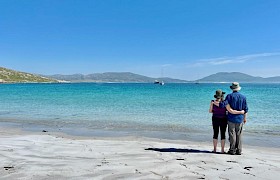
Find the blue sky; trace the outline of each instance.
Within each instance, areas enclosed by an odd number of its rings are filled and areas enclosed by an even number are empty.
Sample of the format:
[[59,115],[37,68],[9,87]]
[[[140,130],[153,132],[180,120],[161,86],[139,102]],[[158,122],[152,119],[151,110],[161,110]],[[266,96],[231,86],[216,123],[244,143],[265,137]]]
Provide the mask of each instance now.
[[84,74],[106,72],[131,72],[152,77],[166,76],[188,80],[194,80],[218,72],[243,72],[251,75],[267,77],[280,75],[280,0],[274,0],[129,0],[0,0],[0,66],[27,72],[43,74],[67,74],[80,73]]

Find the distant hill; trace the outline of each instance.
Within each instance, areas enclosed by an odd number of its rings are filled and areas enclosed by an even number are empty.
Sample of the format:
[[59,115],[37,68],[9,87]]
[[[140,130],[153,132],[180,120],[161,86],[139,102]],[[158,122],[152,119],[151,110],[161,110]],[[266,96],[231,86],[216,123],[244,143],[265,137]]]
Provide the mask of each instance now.
[[104,73],[97,73],[85,75],[81,74],[65,75],[55,74],[57,75],[52,75],[48,76],[48,77],[60,80],[68,81],[73,82],[127,82],[150,83],[155,81],[156,79],[161,81],[162,79],[164,82],[171,83],[179,83],[188,82],[186,81],[177,79],[167,78],[153,78],[128,72],[108,72]]
[[264,79],[268,82],[280,82],[280,76],[275,76],[277,77],[272,77],[266,78]]
[[41,76],[28,73],[16,71],[2,67],[0,67],[0,83],[18,83],[25,82],[23,83],[32,82],[59,82],[56,80],[52,79]]
[[267,78],[259,77],[252,76],[247,74],[236,72],[222,72],[214,74],[213,74],[198,80],[196,81],[203,82],[235,82],[233,81],[242,82],[250,82],[263,83],[276,82],[280,82],[280,76]]
[[0,83],[6,82],[9,83],[34,82],[55,82],[53,83],[60,82],[115,82],[148,83],[152,83],[156,80],[160,81],[164,81],[166,83],[173,83],[202,82],[235,82],[233,81],[244,82],[269,83],[273,83],[277,82],[280,83],[280,76],[266,78],[260,77],[251,76],[247,74],[236,72],[222,72],[216,73],[195,81],[189,81],[165,77],[163,78],[154,78],[136,74],[129,72],[115,72],[97,73],[85,75],[81,74],[63,75],[58,74],[46,76],[47,75],[36,75],[29,73],[21,72],[1,67],[0,66]]

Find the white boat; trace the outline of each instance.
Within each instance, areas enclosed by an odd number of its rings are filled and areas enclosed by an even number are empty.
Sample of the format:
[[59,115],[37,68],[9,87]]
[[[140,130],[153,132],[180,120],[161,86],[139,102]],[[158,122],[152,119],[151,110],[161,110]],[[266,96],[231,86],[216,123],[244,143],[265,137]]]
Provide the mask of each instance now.
[[155,79],[154,84],[164,85],[164,82],[162,80],[161,82],[157,80],[156,81]]
[[159,84],[160,83],[157,79],[156,81],[155,79],[154,84]]

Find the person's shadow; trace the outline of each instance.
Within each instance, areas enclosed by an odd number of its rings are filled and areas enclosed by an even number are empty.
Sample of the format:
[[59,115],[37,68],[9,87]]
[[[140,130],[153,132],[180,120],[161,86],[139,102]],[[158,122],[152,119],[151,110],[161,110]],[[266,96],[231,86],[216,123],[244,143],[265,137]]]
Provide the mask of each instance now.
[[204,150],[191,149],[187,149],[171,148],[146,148],[145,150],[153,151],[162,152],[170,152],[185,153],[215,153],[215,152]]

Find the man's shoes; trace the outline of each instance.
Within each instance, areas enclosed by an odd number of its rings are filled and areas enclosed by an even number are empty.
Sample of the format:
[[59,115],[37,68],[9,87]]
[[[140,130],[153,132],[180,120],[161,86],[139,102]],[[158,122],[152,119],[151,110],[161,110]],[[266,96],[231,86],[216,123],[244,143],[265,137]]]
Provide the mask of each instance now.
[[237,150],[236,153],[236,155],[241,155],[241,151]]
[[231,155],[235,155],[235,152],[231,151],[226,152]]
[[236,152],[229,150],[227,153],[231,155],[241,155],[242,154],[241,151],[237,150]]

